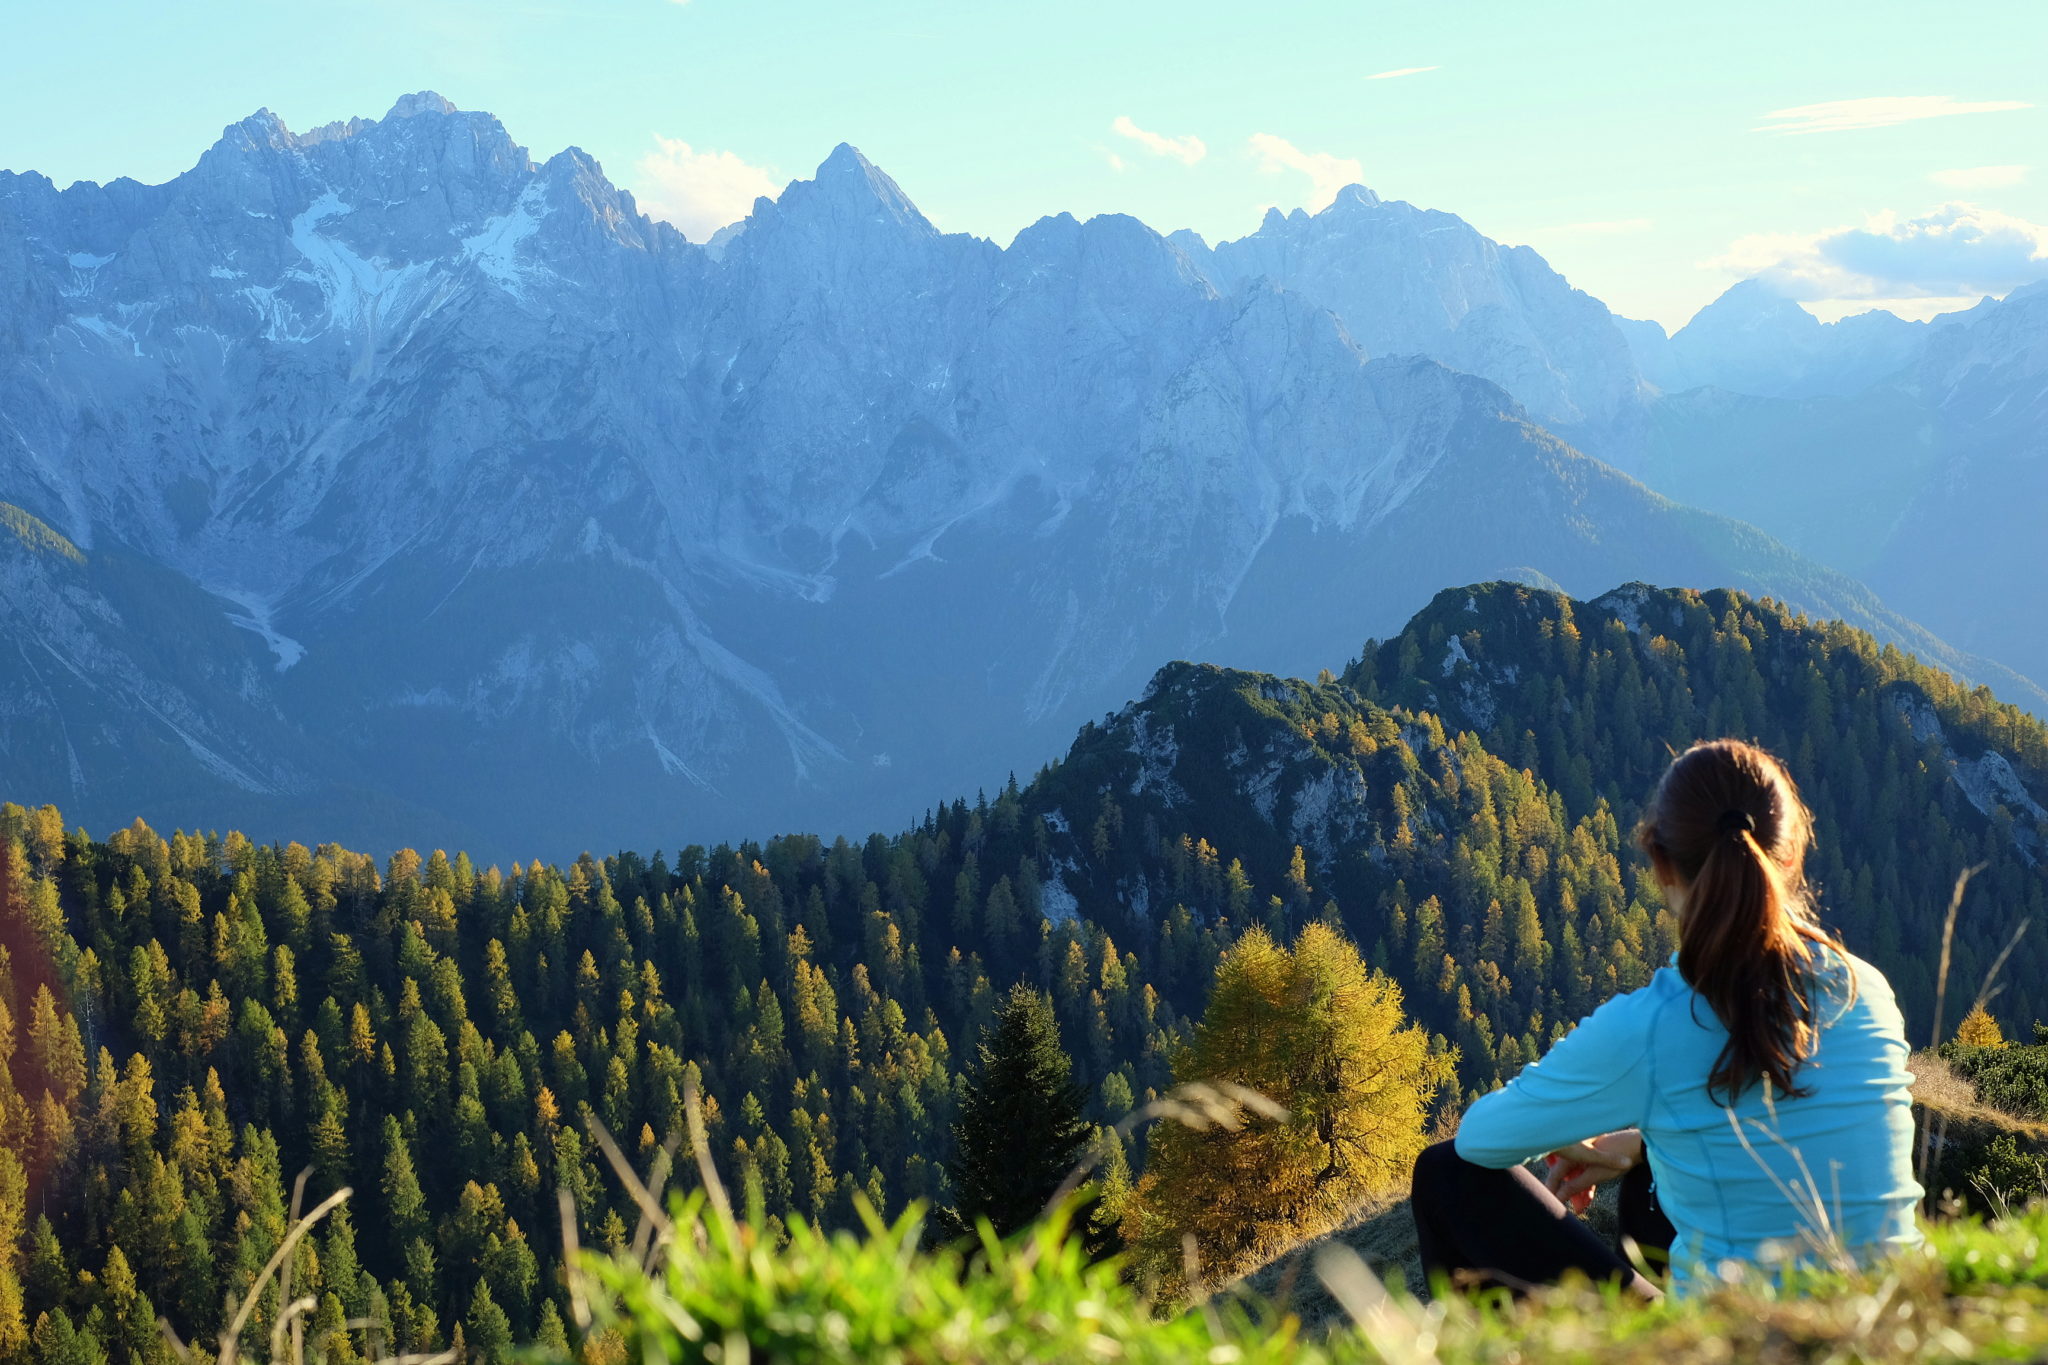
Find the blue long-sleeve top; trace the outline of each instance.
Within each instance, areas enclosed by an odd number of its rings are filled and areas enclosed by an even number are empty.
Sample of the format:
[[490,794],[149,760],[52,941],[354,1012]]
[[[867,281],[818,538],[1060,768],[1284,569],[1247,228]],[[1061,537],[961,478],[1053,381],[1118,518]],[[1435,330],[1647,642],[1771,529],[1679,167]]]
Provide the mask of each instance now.
[[1658,970],[1648,985],[1607,1001],[1501,1089],[1472,1103],[1454,1140],[1458,1154],[1481,1167],[1506,1168],[1580,1140],[1631,1126],[1642,1131],[1662,1207],[1679,1233],[1671,1251],[1674,1293],[1731,1262],[1768,1266],[1815,1259],[1816,1240],[1824,1239],[1862,1261],[1921,1241],[1914,1210],[1923,1193],[1913,1174],[1907,1043],[1893,992],[1880,971],[1852,955],[1824,954],[1812,998],[1819,1027],[1816,1049],[1794,1077],[1810,1094],[1767,1101],[1763,1083],[1751,1084],[1730,1109],[1708,1097],[1708,1077],[1729,1035],[1709,1004],[1691,989],[1674,965]]

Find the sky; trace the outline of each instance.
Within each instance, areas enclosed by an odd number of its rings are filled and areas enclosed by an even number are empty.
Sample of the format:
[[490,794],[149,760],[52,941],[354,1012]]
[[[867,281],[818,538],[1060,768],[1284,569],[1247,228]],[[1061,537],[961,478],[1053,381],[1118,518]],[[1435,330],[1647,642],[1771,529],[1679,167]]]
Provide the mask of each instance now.
[[538,160],[572,144],[597,157],[613,180],[698,240],[851,142],[891,175],[938,226],[1003,241],[1045,214],[1129,212],[1162,232],[1188,226],[1213,241],[1253,232],[1267,206],[1319,208],[1345,183],[1461,216],[1490,237],[1535,248],[1571,281],[1624,314],[1678,326],[1735,280],[1759,275],[1827,320],[1878,305],[1922,317],[2048,274],[2048,2],[1719,0],[1714,5],[1510,0],[1296,0],[1292,2],[892,0],[191,0],[0,0],[0,25],[17,57],[0,92],[0,168],[74,179],[163,181],[188,168],[225,126],[267,106],[295,130],[386,111],[399,95],[426,88],[496,116]]

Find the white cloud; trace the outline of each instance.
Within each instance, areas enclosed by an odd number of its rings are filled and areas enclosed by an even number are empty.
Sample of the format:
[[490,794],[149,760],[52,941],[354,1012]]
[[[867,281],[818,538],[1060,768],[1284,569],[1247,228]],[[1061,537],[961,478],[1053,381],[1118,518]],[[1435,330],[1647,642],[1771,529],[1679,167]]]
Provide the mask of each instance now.
[[1773,121],[1750,131],[1786,134],[1805,134],[1878,128],[1937,117],[2018,110],[2034,107],[2025,101],[1959,101],[1953,95],[1876,97],[1831,101],[1772,111],[1763,117]]
[[1365,78],[1371,80],[1381,80],[1392,79],[1439,70],[1440,66],[1430,65],[1431,66],[1408,67],[1394,69],[1372,74]]
[[1331,203],[1339,190],[1350,184],[1363,182],[1363,165],[1356,159],[1338,157],[1328,153],[1306,153],[1285,139],[1268,133],[1256,133],[1249,138],[1249,144],[1260,159],[1260,171],[1270,174],[1291,170],[1307,175],[1312,183],[1310,196],[1303,206],[1316,213]]
[[1952,203],[1917,218],[1905,219],[1888,212],[1871,217],[1862,227],[1843,227],[1810,235],[1758,234],[1737,239],[1723,255],[1704,263],[1708,267],[1764,280],[1795,300],[1808,301],[1935,299],[1946,300],[2003,294],[2020,285],[2048,277],[2048,227],[1962,202]]
[[757,197],[775,198],[780,188],[764,168],[751,165],[730,151],[697,151],[686,142],[656,135],[657,150],[638,161],[635,197],[643,212],[676,226],[693,242],[703,243],[720,228],[747,216]]
[[1113,132],[1137,143],[1152,154],[1173,159],[1192,166],[1206,157],[1207,147],[1200,138],[1191,134],[1177,137],[1157,133],[1139,127],[1128,116],[1118,116],[1111,125]]
[[2025,178],[2029,168],[2023,165],[1998,165],[1935,171],[1928,178],[1935,183],[1951,189],[1968,190],[2007,188],[2020,184]]
[[1576,233],[1592,235],[1615,235],[1635,233],[1650,230],[1655,226],[1655,220],[1648,218],[1631,218],[1629,219],[1587,221],[1561,225],[1545,230],[1550,233]]

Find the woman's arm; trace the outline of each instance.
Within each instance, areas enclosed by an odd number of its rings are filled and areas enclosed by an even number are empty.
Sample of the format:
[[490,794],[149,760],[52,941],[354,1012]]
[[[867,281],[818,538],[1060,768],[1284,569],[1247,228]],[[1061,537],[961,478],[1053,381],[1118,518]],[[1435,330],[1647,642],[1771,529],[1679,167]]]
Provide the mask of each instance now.
[[1649,998],[1646,992],[1632,992],[1609,1000],[1501,1089],[1476,1100],[1463,1116],[1454,1144],[1459,1155],[1481,1167],[1504,1168],[1600,1134],[1639,1125],[1648,1107]]

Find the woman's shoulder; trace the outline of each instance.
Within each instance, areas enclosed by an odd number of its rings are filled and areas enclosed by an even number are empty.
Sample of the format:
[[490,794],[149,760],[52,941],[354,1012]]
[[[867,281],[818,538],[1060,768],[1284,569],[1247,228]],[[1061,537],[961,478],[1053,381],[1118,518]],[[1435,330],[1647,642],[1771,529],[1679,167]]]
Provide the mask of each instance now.
[[1815,950],[1812,971],[1825,982],[1853,982],[1858,993],[1870,993],[1887,1000],[1893,999],[1892,987],[1883,972],[1873,964],[1842,947],[1827,943]]
[[1690,999],[1692,991],[1676,967],[1674,953],[1673,964],[1655,971],[1648,982],[1636,989],[1615,995],[1598,1007],[1592,1016],[1613,1027],[1641,1028],[1647,1026],[1672,1005]]
[[1843,1015],[1858,1008],[1883,1018],[1897,1019],[1899,1012],[1895,995],[1889,980],[1879,968],[1845,949],[1829,945],[1816,952],[1813,973],[1823,992],[1829,999],[1839,1001]]

